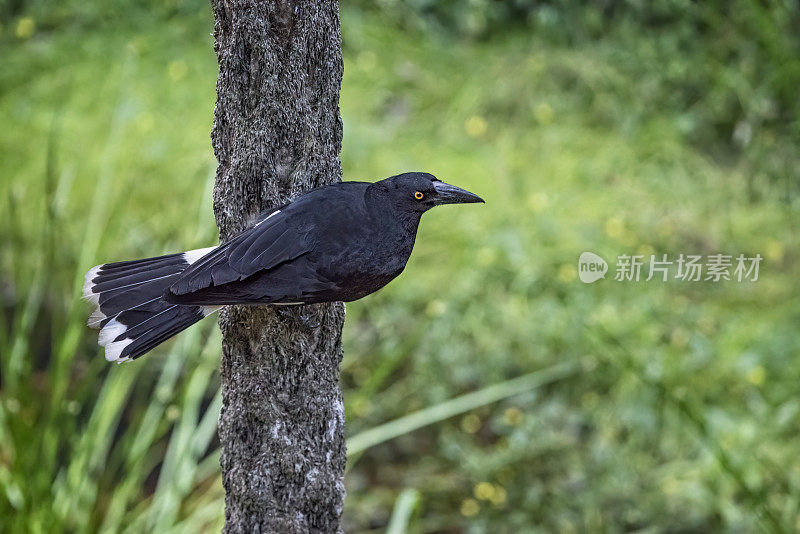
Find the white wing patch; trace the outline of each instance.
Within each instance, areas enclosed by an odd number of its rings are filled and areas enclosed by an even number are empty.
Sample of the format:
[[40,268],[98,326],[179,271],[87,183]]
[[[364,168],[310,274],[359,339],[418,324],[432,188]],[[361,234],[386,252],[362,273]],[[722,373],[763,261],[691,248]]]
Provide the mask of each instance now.
[[194,263],[218,247],[215,246],[214,247],[210,247],[188,251],[183,253],[184,260],[190,265]]
[[280,213],[282,211],[280,210],[276,210],[276,211],[272,213],[266,217],[262,220],[258,222],[253,226],[256,227],[262,224],[269,219],[274,216]]

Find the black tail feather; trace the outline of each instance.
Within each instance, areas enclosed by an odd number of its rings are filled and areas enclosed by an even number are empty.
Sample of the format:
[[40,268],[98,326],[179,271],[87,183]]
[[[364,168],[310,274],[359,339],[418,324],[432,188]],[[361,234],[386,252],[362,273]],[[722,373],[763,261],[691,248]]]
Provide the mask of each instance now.
[[217,309],[193,305],[179,305],[167,302],[162,297],[165,291],[190,264],[191,260],[201,257],[207,249],[132,261],[110,263],[95,267],[87,273],[83,296],[97,306],[89,320],[89,326],[100,329],[99,344],[105,347],[106,360],[121,362],[137,358],[171,337],[195,323]]

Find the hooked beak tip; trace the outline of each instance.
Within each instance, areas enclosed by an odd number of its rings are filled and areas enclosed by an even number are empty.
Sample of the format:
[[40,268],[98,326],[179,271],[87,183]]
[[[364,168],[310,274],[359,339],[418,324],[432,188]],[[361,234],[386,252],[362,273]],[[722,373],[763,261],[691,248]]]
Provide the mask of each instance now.
[[472,203],[485,203],[485,201],[480,197],[470,192],[443,182],[438,181],[434,183],[434,187],[439,195],[438,204],[449,204]]

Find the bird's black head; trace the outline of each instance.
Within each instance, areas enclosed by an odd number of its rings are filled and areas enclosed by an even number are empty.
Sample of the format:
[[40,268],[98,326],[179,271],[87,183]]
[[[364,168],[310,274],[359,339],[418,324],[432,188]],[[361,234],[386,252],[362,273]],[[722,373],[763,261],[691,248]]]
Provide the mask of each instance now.
[[388,191],[397,205],[408,211],[422,213],[437,205],[467,203],[484,203],[482,199],[469,191],[444,183],[431,174],[422,172],[408,172],[388,178],[380,182]]

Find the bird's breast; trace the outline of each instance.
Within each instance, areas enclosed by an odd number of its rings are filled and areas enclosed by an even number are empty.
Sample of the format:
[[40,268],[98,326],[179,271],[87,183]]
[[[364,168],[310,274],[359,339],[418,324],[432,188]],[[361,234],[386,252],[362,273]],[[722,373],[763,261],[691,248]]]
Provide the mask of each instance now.
[[413,241],[394,232],[365,232],[356,239],[349,239],[327,249],[336,252],[317,259],[322,277],[335,281],[338,288],[337,300],[349,301],[356,300],[376,291],[386,285],[403,271],[413,249]]

